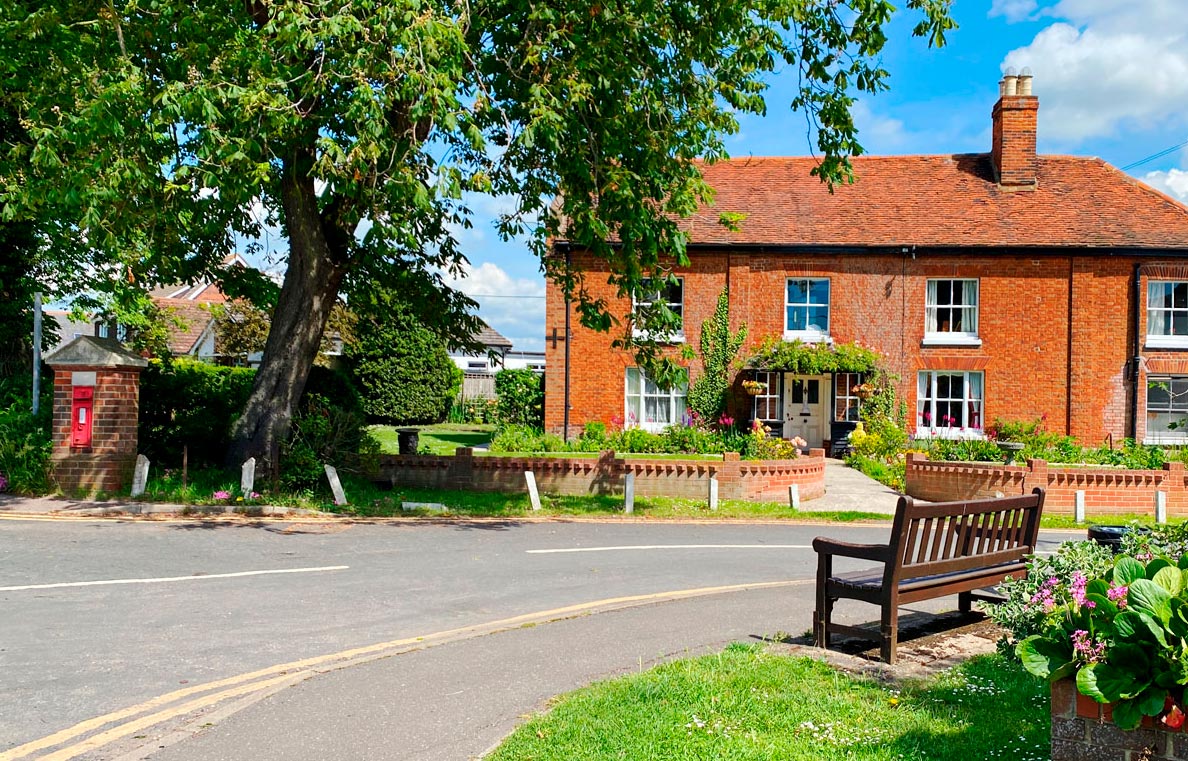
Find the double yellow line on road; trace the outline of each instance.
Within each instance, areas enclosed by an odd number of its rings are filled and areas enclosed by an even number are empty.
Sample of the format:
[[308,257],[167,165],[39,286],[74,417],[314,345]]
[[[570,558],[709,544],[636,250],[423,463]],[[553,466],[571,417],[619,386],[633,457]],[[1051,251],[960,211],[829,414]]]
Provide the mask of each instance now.
[[[66,761],[106,746],[155,726],[234,699],[272,692],[315,675],[430,646],[505,631],[530,624],[546,623],[586,614],[725,593],[794,586],[812,583],[811,578],[688,589],[596,600],[413,637],[394,640],[295,661],[174,691],[135,705],[81,722],[71,727],[0,753],[0,761],[36,758],[42,761]],[[51,752],[39,756],[32,755],[47,750]]]

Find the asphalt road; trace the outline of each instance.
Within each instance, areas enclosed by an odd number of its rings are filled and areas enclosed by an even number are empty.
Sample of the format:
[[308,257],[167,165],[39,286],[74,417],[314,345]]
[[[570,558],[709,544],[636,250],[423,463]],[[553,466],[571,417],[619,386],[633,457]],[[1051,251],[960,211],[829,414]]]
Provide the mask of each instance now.
[[[671,601],[662,592],[811,579],[816,566],[810,540],[819,533],[855,541],[885,541],[887,527],[601,523],[244,524],[2,521],[0,531],[0,758],[156,758],[167,759],[466,758],[480,753],[550,696],[593,679],[738,639],[805,631],[811,617],[811,586],[771,586]],[[313,657],[321,660],[247,677],[249,673]],[[178,690],[186,696],[142,704]],[[28,746],[58,732],[57,741]]]

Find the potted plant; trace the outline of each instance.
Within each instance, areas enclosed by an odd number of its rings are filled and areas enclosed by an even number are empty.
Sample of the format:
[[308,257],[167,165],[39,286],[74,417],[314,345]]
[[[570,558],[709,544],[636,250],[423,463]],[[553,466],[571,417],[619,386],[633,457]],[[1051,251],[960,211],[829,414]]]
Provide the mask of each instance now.
[[1090,579],[1078,571],[1067,584],[1054,577],[1048,578],[1028,603],[1042,608],[1045,612],[1039,634],[1030,635],[1015,647],[1027,671],[1052,682],[1073,677],[1077,691],[1100,703],[1111,704],[1113,721],[1122,730],[1134,730],[1145,717],[1153,717],[1162,728],[1176,730],[1184,723],[1185,686],[1188,682],[1188,663],[1183,642],[1188,641],[1188,555],[1175,562],[1166,557],[1156,557],[1145,563],[1123,554],[1103,577]]

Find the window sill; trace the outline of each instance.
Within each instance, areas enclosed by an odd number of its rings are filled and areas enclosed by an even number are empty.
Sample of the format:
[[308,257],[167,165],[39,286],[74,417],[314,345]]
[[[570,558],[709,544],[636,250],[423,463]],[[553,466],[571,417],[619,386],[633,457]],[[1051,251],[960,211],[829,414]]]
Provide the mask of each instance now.
[[1165,349],[1188,350],[1188,336],[1155,336],[1149,335],[1145,337],[1144,345],[1144,349]]
[[633,331],[633,338],[639,340],[651,340],[661,344],[681,344],[685,343],[685,334],[681,333],[668,336],[659,336],[653,337],[648,333],[640,331]]
[[1178,436],[1170,435],[1164,436],[1150,436],[1143,439],[1142,444],[1146,446],[1183,446],[1188,445],[1188,435],[1180,435]]
[[832,345],[834,342],[831,336],[827,334],[814,331],[784,331],[783,338],[784,341],[793,341],[798,340],[802,342],[811,344],[822,343]]
[[931,334],[926,334],[922,342],[922,346],[928,347],[937,346],[951,346],[977,348],[982,346],[982,341],[979,336],[974,335],[950,333],[933,333]]
[[985,432],[979,429],[943,428],[917,428],[916,433],[911,437],[915,440],[933,440],[937,439],[956,440],[986,440]]

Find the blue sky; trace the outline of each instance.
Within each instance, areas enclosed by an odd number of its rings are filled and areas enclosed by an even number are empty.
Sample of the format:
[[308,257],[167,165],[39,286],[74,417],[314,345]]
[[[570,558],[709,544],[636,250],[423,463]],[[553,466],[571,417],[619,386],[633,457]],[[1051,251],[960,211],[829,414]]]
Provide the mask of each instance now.
[[[893,22],[882,61],[891,74],[889,91],[860,100],[856,113],[861,140],[868,154],[899,154],[985,152],[990,148],[990,111],[997,97],[999,79],[1006,66],[1029,67],[1034,75],[1034,91],[1040,98],[1038,145],[1039,152],[1099,156],[1119,168],[1188,140],[1188,0],[956,0],[952,11],[960,27],[950,35],[946,48],[932,49],[909,33],[917,17],[903,12]],[[500,241],[490,222],[500,207],[497,199],[474,199],[475,229],[462,232],[461,243],[471,262],[470,276],[456,285],[480,302],[480,315],[522,350],[544,349],[544,282],[537,261],[521,243]],[[795,70],[773,76],[766,117],[744,119],[739,133],[727,141],[732,156],[807,155],[814,147],[804,116],[788,110],[795,81]],[[1130,171],[1135,176],[1184,201],[1188,201],[1188,150],[1182,149]]]

